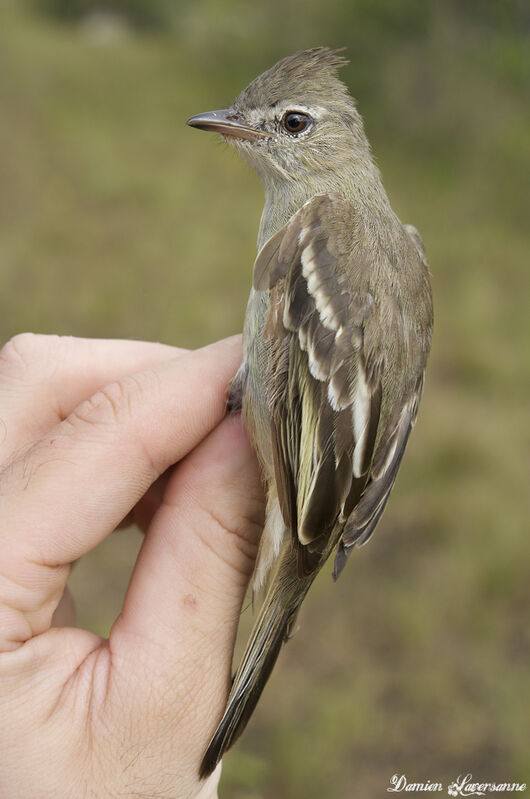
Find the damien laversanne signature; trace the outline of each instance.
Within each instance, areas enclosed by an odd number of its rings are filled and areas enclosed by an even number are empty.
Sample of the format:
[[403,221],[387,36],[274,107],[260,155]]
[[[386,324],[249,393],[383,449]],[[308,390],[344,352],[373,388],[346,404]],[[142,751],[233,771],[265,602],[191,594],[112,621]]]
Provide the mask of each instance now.
[[[447,793],[452,797],[463,796],[484,796],[490,792],[521,792],[526,791],[526,783],[510,782],[478,782],[473,780],[472,773],[459,777],[447,786]],[[429,780],[423,782],[409,782],[404,774],[400,775],[394,774],[390,780],[390,787],[387,788],[387,792],[434,792],[443,791],[443,783]]]

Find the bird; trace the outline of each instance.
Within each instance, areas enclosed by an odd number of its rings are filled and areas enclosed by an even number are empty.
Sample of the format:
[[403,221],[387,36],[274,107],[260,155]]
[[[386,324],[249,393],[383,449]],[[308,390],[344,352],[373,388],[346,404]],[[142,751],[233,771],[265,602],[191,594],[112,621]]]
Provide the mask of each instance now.
[[321,46],[291,54],[254,79],[227,109],[198,114],[186,121],[191,127],[217,133],[233,146],[260,177],[266,194],[243,332],[243,361],[229,389],[229,407],[242,411],[250,439],[257,454],[266,491],[266,516],[253,577],[253,593],[264,597],[221,718],[201,762],[200,777],[207,777],[245,728],[273,668],[283,643],[291,636],[300,606],[322,566],[334,552],[333,578],[338,579],[353,549],[369,540],[387,504],[418,411],[433,329],[433,307],[429,268],[421,236],[413,225],[402,224],[390,205],[355,102],[338,73],[347,62],[341,51]]

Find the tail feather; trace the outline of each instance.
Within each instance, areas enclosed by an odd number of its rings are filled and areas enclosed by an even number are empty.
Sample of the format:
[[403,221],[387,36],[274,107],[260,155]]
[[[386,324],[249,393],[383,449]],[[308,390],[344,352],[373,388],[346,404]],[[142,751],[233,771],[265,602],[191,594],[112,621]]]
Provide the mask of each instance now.
[[315,576],[299,579],[297,573],[296,554],[288,550],[279,560],[278,570],[271,580],[270,585],[252,632],[240,665],[237,671],[223,716],[203,758],[200,769],[200,775],[202,779],[212,773],[224,754],[240,736],[249,720],[275,664],[283,642],[289,638],[300,606]]

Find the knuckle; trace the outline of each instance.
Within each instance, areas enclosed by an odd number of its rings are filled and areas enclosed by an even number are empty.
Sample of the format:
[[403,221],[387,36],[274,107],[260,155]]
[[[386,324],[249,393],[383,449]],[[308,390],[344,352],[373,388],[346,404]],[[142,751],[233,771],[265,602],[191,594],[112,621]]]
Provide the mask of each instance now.
[[261,503],[257,502],[242,512],[223,512],[218,509],[214,510],[203,505],[202,510],[207,519],[206,531],[200,535],[201,540],[215,553],[217,557],[246,579],[250,576],[256,559],[259,539],[263,525],[262,521],[263,509]]
[[159,462],[155,448],[153,452],[149,440],[149,436],[145,434],[145,412],[140,410],[145,402],[145,397],[151,389],[153,380],[159,379],[155,376],[152,381],[149,371],[139,374],[126,376],[104,386],[77,406],[63,422],[66,427],[70,427],[73,435],[82,435],[90,428],[106,429],[126,426],[126,437],[128,445],[149,467],[157,478],[167,466],[164,458]]
[[42,339],[47,337],[28,332],[15,335],[5,344],[0,351],[0,369],[4,374],[11,375],[24,373],[36,362],[39,351],[42,349]]
[[122,378],[101,388],[89,398],[85,400],[70,414],[69,420],[75,427],[79,424],[86,425],[103,425],[120,423],[130,416],[132,402],[138,389],[137,383],[127,378]]
[[63,337],[56,335],[48,335],[25,332],[13,336],[0,350],[0,377],[5,377],[13,379],[19,379],[37,375],[50,365],[68,337]]

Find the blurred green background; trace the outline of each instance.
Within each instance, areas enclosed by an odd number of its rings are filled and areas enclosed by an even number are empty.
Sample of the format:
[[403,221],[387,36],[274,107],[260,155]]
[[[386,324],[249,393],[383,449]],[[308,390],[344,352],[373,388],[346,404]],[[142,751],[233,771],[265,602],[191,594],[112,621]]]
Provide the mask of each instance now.
[[[424,238],[433,274],[436,326],[427,384],[419,420],[387,512],[369,546],[355,554],[336,587],[327,572],[318,580],[301,613],[299,634],[287,645],[247,733],[225,760],[221,795],[235,799],[383,797],[395,772],[415,781],[450,781],[469,770],[479,780],[530,782],[528,511],[530,350],[528,202],[529,140],[529,5],[521,0],[326,0],[273,0],[259,5],[241,0],[25,0],[2,0],[0,11],[0,340],[25,330],[88,336],[145,338],[196,347],[241,329],[263,196],[258,180],[227,146],[184,126],[188,115],[226,105],[258,73],[283,56],[312,45],[346,46],[350,64],[342,74],[356,97],[394,208],[404,221],[416,224]],[[81,623],[105,635],[119,609],[140,536],[130,530],[117,533],[77,566],[71,579]],[[252,612],[246,610],[242,625],[248,630]]]

